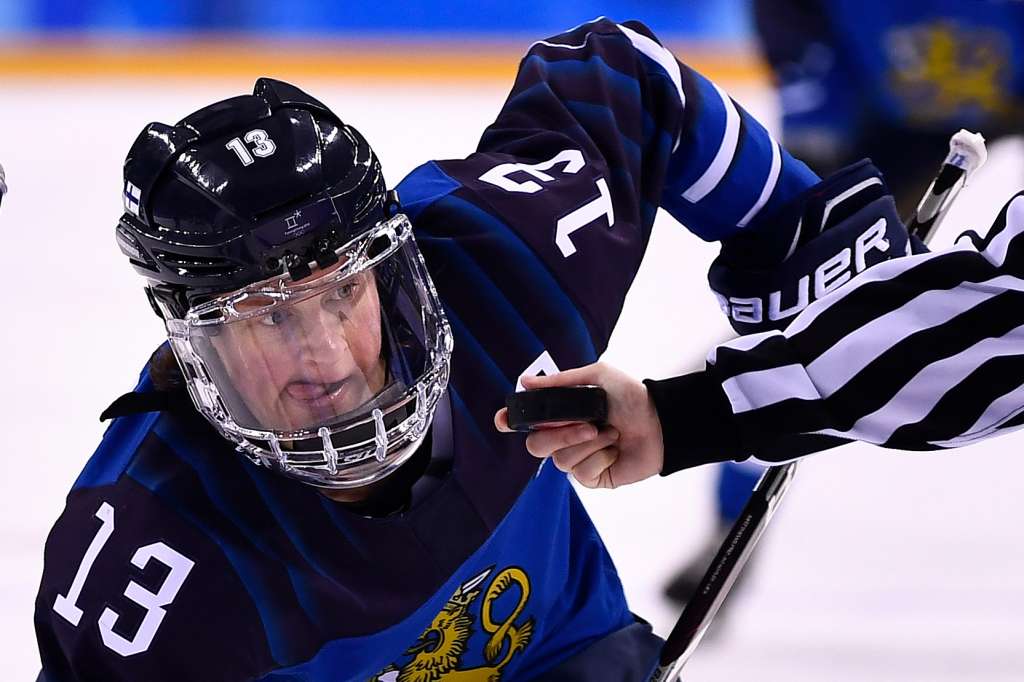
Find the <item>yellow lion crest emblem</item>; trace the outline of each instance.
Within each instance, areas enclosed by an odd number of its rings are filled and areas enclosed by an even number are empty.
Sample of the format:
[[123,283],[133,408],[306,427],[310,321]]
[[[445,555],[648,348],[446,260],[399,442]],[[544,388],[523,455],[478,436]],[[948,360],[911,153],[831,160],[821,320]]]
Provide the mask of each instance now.
[[[483,585],[494,571],[492,566],[459,587],[415,643],[404,654],[413,657],[401,666],[392,664],[376,675],[371,682],[496,682],[501,679],[502,671],[515,656],[526,648],[533,634],[534,620],[530,617],[520,624],[516,622],[523,611],[530,596],[530,583],[527,574],[518,567],[507,568],[495,575],[484,591]],[[470,611],[482,591],[484,596],[479,609],[480,630],[490,635],[483,649],[483,655],[486,665],[472,668],[460,668],[462,659],[474,630],[475,618]],[[504,594],[514,589],[518,591],[518,598],[510,613],[502,619],[496,620],[493,615],[495,601]]]
[[911,115],[918,119],[941,118],[963,107],[974,107],[990,116],[1006,116],[1020,104],[1009,97],[1010,51],[1005,38],[999,30],[988,28],[967,28],[949,20],[892,30],[886,40],[892,69],[889,75],[890,87],[897,96],[912,103],[916,102]]

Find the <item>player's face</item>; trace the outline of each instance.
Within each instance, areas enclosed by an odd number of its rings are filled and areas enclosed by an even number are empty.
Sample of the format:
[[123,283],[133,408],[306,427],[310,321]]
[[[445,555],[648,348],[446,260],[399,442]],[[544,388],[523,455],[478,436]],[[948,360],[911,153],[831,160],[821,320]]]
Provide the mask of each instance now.
[[[383,388],[386,378],[386,369],[382,354],[380,302],[373,272],[365,271],[331,286],[305,299],[276,308],[265,314],[226,325],[221,333],[211,338],[212,342],[242,400],[261,428],[285,431],[309,428],[359,408]],[[315,281],[319,272],[299,284]],[[237,307],[244,309],[244,300]]]

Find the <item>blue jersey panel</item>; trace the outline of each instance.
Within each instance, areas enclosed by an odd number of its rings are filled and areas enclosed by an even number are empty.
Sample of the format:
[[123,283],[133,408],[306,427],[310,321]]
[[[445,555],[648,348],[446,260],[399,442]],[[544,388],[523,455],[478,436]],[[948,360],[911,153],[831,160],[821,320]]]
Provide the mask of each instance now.
[[417,168],[402,180],[396,188],[402,207],[403,212],[413,221],[423,209],[458,188],[459,184],[443,172],[435,162],[431,161]]
[[624,627],[632,621],[612,564],[564,475],[551,466],[544,466],[488,541],[463,564],[429,601],[399,624],[370,636],[327,643],[310,661],[269,674],[263,680],[332,679],[365,682],[366,675],[338,676],[340,670],[379,670],[372,680],[389,680],[421,670],[431,670],[438,680],[454,672],[525,680],[543,672],[611,630]]
[[[82,487],[93,487],[111,484],[117,480],[154,424],[159,415],[155,413],[148,413],[114,420],[108,428],[95,454],[91,457],[73,485],[73,490]],[[135,391],[143,391],[151,389],[151,382],[147,372],[143,372]]]

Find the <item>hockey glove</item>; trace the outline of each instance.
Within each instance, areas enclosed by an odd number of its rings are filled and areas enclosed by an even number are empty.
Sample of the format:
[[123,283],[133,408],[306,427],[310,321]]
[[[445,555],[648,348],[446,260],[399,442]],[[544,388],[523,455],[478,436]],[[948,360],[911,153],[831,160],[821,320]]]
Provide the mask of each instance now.
[[[897,214],[894,202],[879,172],[869,161],[865,160],[845,168],[811,188],[775,215],[724,241],[720,253],[709,270],[709,283],[732,327],[742,335],[782,328],[813,301],[833,291],[870,266],[911,252],[907,230]],[[913,252],[925,249],[917,240]]]

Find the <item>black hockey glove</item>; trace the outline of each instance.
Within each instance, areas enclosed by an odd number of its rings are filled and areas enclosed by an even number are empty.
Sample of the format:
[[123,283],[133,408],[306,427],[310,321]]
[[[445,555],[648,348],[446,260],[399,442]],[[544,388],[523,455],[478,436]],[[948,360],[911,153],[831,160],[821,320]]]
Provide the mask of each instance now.
[[920,241],[908,237],[906,228],[897,214],[894,202],[881,175],[869,161],[865,160],[845,168],[811,188],[775,215],[760,223],[753,224],[740,234],[723,241],[721,252],[709,270],[709,282],[733,328],[742,335],[783,328],[802,310],[815,300],[837,289],[863,270],[882,261],[925,250]]

